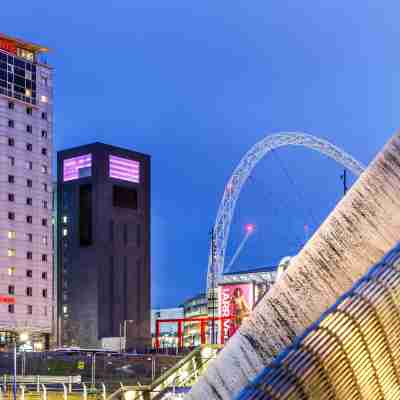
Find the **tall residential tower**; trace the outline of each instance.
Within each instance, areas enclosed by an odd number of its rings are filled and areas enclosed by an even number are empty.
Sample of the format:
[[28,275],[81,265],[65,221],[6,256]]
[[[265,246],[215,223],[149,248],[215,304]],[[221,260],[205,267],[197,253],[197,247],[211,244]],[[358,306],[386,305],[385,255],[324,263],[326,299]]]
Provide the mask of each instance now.
[[127,338],[126,348],[142,349],[150,344],[150,156],[132,151],[99,143],[88,145],[66,150],[58,153],[57,223],[58,235],[58,277],[59,343],[63,345],[74,345],[96,347],[106,343],[119,342],[122,336]]
[[51,332],[53,299],[52,274],[51,194],[52,190],[51,167],[52,145],[52,70],[50,66],[40,61],[40,53],[48,51],[44,47],[0,34],[0,348],[12,342],[16,336],[22,333],[28,333],[33,346],[38,349],[48,346],[48,339]]

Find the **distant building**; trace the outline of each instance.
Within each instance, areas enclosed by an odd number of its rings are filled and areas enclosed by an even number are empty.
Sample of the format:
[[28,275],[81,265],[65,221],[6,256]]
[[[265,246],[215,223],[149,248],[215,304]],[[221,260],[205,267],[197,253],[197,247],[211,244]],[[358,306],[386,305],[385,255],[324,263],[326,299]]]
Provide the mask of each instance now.
[[[183,305],[184,309],[184,318],[186,319],[191,318],[208,317],[208,301],[207,297],[205,293],[201,293],[185,301]],[[197,346],[201,344],[200,329],[200,324],[197,322],[186,322],[184,328],[184,346]]]
[[[180,319],[184,318],[184,311],[183,307],[174,307],[176,308],[154,309],[151,312],[151,332],[153,340],[153,346],[156,333],[156,321],[159,320]],[[161,348],[168,347],[177,347],[177,323],[161,323],[160,326],[160,336],[159,340]]]
[[217,324],[217,337],[216,342],[221,343],[225,343],[236,331],[247,317],[276,281],[277,277],[276,267],[261,267],[263,268],[251,269],[246,271],[232,272],[223,274],[218,283],[218,299],[217,303],[218,309],[217,316],[225,319]]
[[52,68],[40,61],[40,54],[49,51],[42,46],[0,34],[0,215],[0,349],[12,343],[22,332],[28,341],[25,347],[40,350],[49,347],[49,338],[52,328],[53,289],[52,280],[52,236],[51,231],[52,183],[53,123]]
[[150,156],[100,143],[87,145],[58,152],[57,224],[58,244],[57,260],[58,264],[58,313],[61,345],[89,347],[100,347],[103,340],[108,343],[126,336],[126,347],[139,349],[149,346],[151,342],[150,327]]
[[254,286],[254,305],[256,305],[275,282],[277,278],[278,274],[276,267],[261,267],[254,269],[249,269],[245,271],[232,272],[224,273],[218,283],[218,286],[226,285],[251,284]]
[[294,257],[295,256],[287,256],[283,258],[282,258],[280,262],[279,263],[277,273],[277,279],[284,273],[289,266],[292,261],[293,261]]

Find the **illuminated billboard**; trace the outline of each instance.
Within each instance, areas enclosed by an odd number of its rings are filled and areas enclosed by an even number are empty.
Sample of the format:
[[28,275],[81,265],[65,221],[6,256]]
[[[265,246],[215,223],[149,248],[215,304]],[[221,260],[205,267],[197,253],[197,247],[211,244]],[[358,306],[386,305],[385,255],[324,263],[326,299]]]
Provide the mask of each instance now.
[[128,181],[128,182],[139,183],[140,177],[140,163],[137,161],[111,155],[109,157],[109,176],[112,178]]
[[86,154],[84,155],[78,156],[71,158],[63,160],[63,181],[66,182],[74,180],[85,177],[91,177],[92,158],[92,154]]
[[233,335],[243,322],[249,315],[254,305],[254,287],[253,283],[244,283],[242,284],[226,284],[218,286],[218,298],[219,316],[222,318],[227,318],[223,323],[224,332],[223,333],[224,341]]

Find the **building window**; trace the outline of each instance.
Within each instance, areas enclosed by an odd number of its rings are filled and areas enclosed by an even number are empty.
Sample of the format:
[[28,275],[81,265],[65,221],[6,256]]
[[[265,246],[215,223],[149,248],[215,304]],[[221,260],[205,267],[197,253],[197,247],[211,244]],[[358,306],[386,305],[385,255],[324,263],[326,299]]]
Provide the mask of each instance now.
[[32,90],[27,88],[25,90],[25,96],[27,97],[31,97],[32,95]]
[[42,243],[47,246],[48,244],[48,238],[45,234],[43,237],[42,235]]
[[34,223],[33,222],[33,217],[29,215],[27,216],[26,217],[26,222],[30,224]]
[[28,115],[32,115],[33,114],[33,110],[32,107],[28,107],[26,108],[26,112]]
[[27,314],[32,315],[33,313],[33,306],[31,305],[27,305]]
[[8,231],[8,239],[16,239],[16,232],[12,230]]
[[47,292],[48,294],[47,290],[48,289],[42,289],[42,297],[47,298]]
[[8,294],[13,295],[15,294],[15,286],[13,285],[9,285],[8,288]]
[[14,120],[8,120],[8,127],[10,128],[14,128]]
[[15,139],[10,137],[9,139],[8,137],[8,146],[12,146],[11,147],[15,146]]
[[26,150],[28,151],[32,151],[33,149],[33,147],[31,143],[27,143],[26,146]]
[[8,193],[8,200],[9,202],[13,202],[15,201],[15,197],[14,193]]
[[68,217],[64,215],[62,218],[62,221],[65,225],[68,221]]
[[47,316],[48,315],[47,306],[44,306],[44,316]]
[[42,200],[42,205],[44,209],[47,209],[48,207],[48,201],[46,200]]
[[48,186],[47,183],[42,183],[42,187],[45,192],[49,191],[48,190]]
[[64,228],[62,230],[62,234],[64,237],[68,235],[68,229]]
[[27,179],[26,183],[27,181],[27,187],[32,187],[33,185],[33,183],[31,179]]
[[10,167],[16,166],[15,165],[15,158],[12,156],[8,156],[8,163]]
[[48,97],[44,95],[41,95],[40,99],[42,103],[43,102],[44,103],[48,103]]
[[10,313],[14,313],[14,304],[8,304],[8,312]]
[[26,290],[26,296],[32,297],[33,293],[33,291],[32,287],[27,287]]
[[9,276],[13,276],[15,275],[15,271],[16,271],[15,267],[8,267],[8,274]]
[[137,233],[136,237],[137,247],[140,248],[141,244],[141,228],[140,224],[137,224]]
[[26,128],[27,133],[32,133],[33,131],[32,125],[27,125]]
[[31,233],[26,233],[25,235],[26,239],[28,242],[32,242],[33,240],[33,234]]
[[47,120],[48,118],[48,116],[46,112],[42,112],[41,117],[43,120]]
[[30,251],[29,250],[26,254],[26,258],[29,260],[32,260],[33,258],[33,253]]
[[41,133],[42,138],[47,138],[48,136],[48,134],[46,130],[42,130]]
[[89,184],[79,186],[79,223],[79,238],[80,246],[88,246],[92,245],[92,207],[92,186],[93,185]]
[[8,175],[8,183],[13,184],[15,180],[14,176],[12,175]]
[[112,219],[109,224],[109,240],[112,241],[114,240],[114,222]]
[[42,272],[42,278],[43,280],[47,280],[47,272]]
[[33,162],[31,161],[27,161],[25,162],[26,168],[27,169],[32,170],[33,168]]
[[8,219],[11,220],[15,220],[15,213],[13,212],[8,212]]
[[12,248],[8,249],[7,253],[8,257],[15,257],[16,255],[16,250],[14,249],[10,249]]
[[46,148],[42,148],[41,150],[41,154],[45,156],[47,156],[47,149]]
[[42,260],[42,262],[47,262],[47,254],[42,254],[41,258]]
[[42,226],[47,226],[47,219],[46,218],[42,218]]
[[33,271],[29,269],[27,270],[26,271],[26,276],[30,278],[34,277],[33,276]]
[[41,168],[41,172],[45,174],[49,173],[48,172],[48,168],[47,165],[42,165]]
[[32,198],[28,197],[27,199],[26,197],[26,205],[32,206],[33,202]]
[[113,206],[120,208],[126,208],[136,210],[138,207],[138,196],[136,188],[130,188],[122,186],[113,185]]
[[10,110],[14,110],[15,109],[15,105],[14,102],[8,102],[8,109]]
[[127,224],[124,224],[123,227],[123,240],[125,245],[129,244],[128,243],[128,228]]

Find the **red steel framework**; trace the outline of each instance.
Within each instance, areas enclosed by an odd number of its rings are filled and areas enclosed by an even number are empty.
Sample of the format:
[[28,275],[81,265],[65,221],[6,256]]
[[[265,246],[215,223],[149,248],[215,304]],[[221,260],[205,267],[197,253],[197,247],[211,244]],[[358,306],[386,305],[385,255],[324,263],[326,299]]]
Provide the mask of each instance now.
[[225,344],[224,324],[227,320],[231,320],[234,318],[231,316],[229,317],[203,317],[171,319],[160,319],[156,320],[155,345],[156,349],[160,349],[160,342],[161,324],[166,323],[176,323],[177,325],[178,348],[181,349],[185,346],[184,345],[183,324],[196,322],[200,323],[200,337],[201,345],[207,344],[206,333],[206,329],[209,322],[213,323],[218,322],[220,323],[220,327],[219,331],[220,335],[220,344]]

